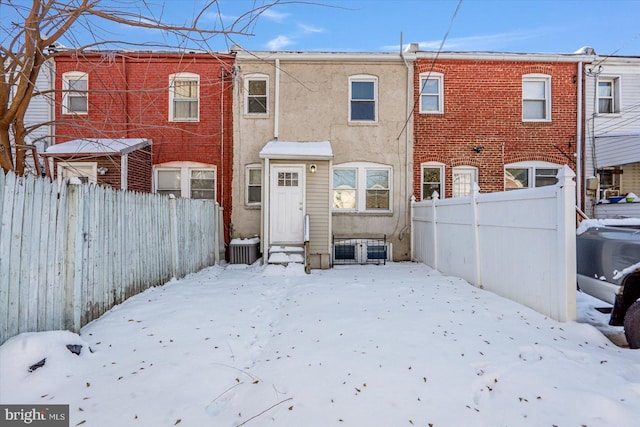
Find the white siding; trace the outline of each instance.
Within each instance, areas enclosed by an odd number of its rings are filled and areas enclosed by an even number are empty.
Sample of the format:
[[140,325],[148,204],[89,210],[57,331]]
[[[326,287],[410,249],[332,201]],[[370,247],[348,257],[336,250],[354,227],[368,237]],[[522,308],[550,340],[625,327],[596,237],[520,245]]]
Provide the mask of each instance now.
[[[598,168],[620,166],[623,170],[621,193],[633,192],[637,194],[638,184],[638,165],[640,161],[640,57],[596,57],[593,63],[585,65],[585,159],[584,178],[595,176]],[[616,78],[620,94],[615,98],[619,106],[619,111],[613,114],[596,114],[596,83],[598,78]],[[585,211],[590,216],[595,216],[594,208],[599,196],[597,193],[586,193],[585,202]]]

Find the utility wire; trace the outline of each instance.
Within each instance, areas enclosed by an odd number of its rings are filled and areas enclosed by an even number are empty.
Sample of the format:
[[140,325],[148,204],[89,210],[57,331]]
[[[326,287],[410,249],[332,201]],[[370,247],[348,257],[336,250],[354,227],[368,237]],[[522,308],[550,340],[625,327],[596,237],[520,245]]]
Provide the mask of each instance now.
[[[450,20],[449,25],[434,58],[432,62],[426,79],[428,79],[432,72],[445,43],[452,28],[455,19],[462,3],[462,0],[459,0],[455,10]],[[405,130],[411,117],[413,116],[416,106],[418,103],[422,94],[425,85],[421,85],[419,95],[414,101],[413,106],[397,138],[398,140]]]

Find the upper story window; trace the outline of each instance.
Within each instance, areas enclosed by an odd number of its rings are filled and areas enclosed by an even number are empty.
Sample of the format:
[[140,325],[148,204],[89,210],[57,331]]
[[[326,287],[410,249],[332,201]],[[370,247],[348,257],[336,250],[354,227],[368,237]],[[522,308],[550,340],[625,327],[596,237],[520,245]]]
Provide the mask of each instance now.
[[420,105],[419,109],[420,113],[444,113],[443,104],[443,75],[439,73],[422,73],[420,76]]
[[551,121],[551,77],[547,75],[537,74],[529,74],[522,77],[522,113],[523,121]]
[[333,199],[333,210],[349,212],[389,212],[391,208],[391,185],[392,167],[371,163],[346,163],[334,167],[332,177]]
[[349,98],[350,102],[349,111],[349,122],[377,122],[377,100],[378,96],[377,79],[375,76],[361,75],[349,77]]
[[258,164],[246,166],[246,176],[245,174],[246,189],[245,193],[246,197],[245,203],[250,206],[257,206],[261,204],[262,176],[262,167]]
[[599,78],[597,82],[597,114],[611,114],[620,112],[619,105],[619,80],[616,78]]
[[470,196],[472,191],[474,183],[478,183],[478,170],[476,167],[468,166],[462,166],[458,167],[454,167],[452,173],[452,196],[457,197]]
[[191,73],[177,73],[169,76],[170,81],[169,100],[169,121],[199,121],[199,95],[200,80],[199,75]]
[[556,176],[562,166],[557,164],[539,161],[531,161],[529,162],[521,162],[505,165],[505,190],[510,190],[539,187],[551,185],[555,185],[558,181]]
[[268,76],[264,75],[248,75],[245,79],[245,113],[250,114],[263,115],[268,113]]
[[434,192],[438,192],[439,198],[444,198],[444,163],[429,162],[421,164],[421,200],[428,200],[432,198]]
[[88,74],[81,72],[69,72],[63,74],[62,82],[63,86],[63,101],[62,110],[63,114],[88,114]]
[[171,162],[156,167],[154,176],[155,188],[156,193],[161,194],[172,194],[176,197],[216,200],[216,171],[215,167],[204,167],[204,165],[186,162]]

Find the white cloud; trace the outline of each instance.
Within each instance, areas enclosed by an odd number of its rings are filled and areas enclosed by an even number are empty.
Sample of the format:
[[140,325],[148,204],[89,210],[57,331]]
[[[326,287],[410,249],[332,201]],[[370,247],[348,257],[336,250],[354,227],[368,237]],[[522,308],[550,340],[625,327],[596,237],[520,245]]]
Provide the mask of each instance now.
[[280,23],[284,21],[291,14],[277,12],[272,8],[268,8],[262,12],[260,16],[268,19],[275,22]]
[[[543,30],[535,31],[527,32],[509,32],[493,34],[461,37],[448,38],[442,47],[443,50],[472,51],[482,51],[501,50],[506,49],[516,41],[531,39],[540,36]],[[420,49],[425,50],[438,50],[442,44],[442,40],[419,41]],[[398,45],[389,45],[381,47],[382,50],[398,50]]]
[[266,43],[267,48],[270,50],[279,50],[283,48],[292,44],[293,44],[293,42],[289,37],[282,35],[280,35]]
[[325,30],[322,28],[316,27],[309,25],[300,23],[296,24],[303,34],[319,33],[323,33]]

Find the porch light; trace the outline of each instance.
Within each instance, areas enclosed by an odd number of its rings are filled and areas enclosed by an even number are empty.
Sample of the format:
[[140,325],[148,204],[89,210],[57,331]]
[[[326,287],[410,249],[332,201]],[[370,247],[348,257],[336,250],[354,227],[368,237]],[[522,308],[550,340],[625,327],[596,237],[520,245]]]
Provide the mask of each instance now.
[[317,168],[316,164],[311,164],[309,167],[310,172],[313,174],[316,172]]

